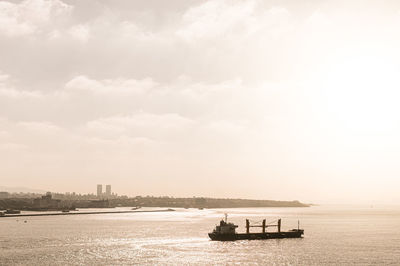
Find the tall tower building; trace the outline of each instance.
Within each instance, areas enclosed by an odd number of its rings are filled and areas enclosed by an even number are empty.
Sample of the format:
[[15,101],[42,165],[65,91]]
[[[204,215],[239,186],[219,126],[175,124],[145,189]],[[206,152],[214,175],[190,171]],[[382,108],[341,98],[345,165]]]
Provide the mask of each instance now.
[[111,185],[106,185],[106,196],[111,196]]
[[97,197],[101,197],[102,195],[102,186],[103,185],[99,184],[97,186]]

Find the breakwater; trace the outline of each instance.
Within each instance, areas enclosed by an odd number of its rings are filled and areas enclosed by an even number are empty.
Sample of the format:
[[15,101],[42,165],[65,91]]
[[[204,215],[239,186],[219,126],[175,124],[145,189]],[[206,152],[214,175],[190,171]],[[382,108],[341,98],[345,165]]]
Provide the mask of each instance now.
[[155,212],[166,212],[175,211],[172,209],[164,209],[160,210],[131,210],[111,211],[103,211],[83,212],[79,211],[69,212],[48,213],[35,213],[23,214],[25,213],[19,214],[7,214],[3,216],[0,216],[0,218],[19,217],[27,217],[42,216],[46,216],[67,215],[79,215],[100,214],[113,214],[130,213],[134,213]]

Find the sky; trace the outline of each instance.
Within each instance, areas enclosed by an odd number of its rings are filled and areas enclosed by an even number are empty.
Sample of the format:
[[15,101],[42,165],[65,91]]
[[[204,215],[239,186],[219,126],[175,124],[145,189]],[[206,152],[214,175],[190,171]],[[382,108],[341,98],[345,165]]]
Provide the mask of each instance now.
[[111,184],[114,192],[132,196],[141,195],[194,196],[289,200],[319,203],[399,203],[400,174],[400,5],[398,1],[262,0],[193,0],[145,1],[24,0],[20,1],[0,1],[0,181],[2,186],[20,186],[59,192],[95,193],[97,184]]

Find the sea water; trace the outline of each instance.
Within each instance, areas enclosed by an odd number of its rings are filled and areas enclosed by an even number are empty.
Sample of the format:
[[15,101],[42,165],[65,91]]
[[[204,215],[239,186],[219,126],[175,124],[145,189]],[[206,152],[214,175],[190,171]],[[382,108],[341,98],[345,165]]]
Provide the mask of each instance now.
[[[363,207],[335,206],[314,206],[307,208],[251,208],[229,209],[177,209],[173,212],[77,215],[28,217],[0,218],[0,265],[189,265],[229,265],[233,264],[256,265],[400,265],[400,208],[392,206],[367,206]],[[305,231],[304,237],[300,239],[247,240],[231,242],[210,241],[207,234],[223,217],[228,212],[228,220],[239,225],[238,232],[244,232],[245,219],[249,218],[252,223],[258,223],[266,217],[267,223],[282,218],[282,230],[297,228],[298,222]],[[262,228],[251,228],[256,233]]]

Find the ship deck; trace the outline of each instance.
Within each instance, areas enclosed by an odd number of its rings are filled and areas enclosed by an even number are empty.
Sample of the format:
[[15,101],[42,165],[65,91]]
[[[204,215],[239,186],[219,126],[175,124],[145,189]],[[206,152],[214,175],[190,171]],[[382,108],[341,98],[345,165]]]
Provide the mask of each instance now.
[[246,240],[254,240],[273,239],[294,238],[301,238],[304,232],[303,230],[292,230],[294,231],[281,232],[277,232],[257,233],[247,233],[225,234],[221,234],[209,233],[209,237],[213,240],[218,241],[225,241]]

